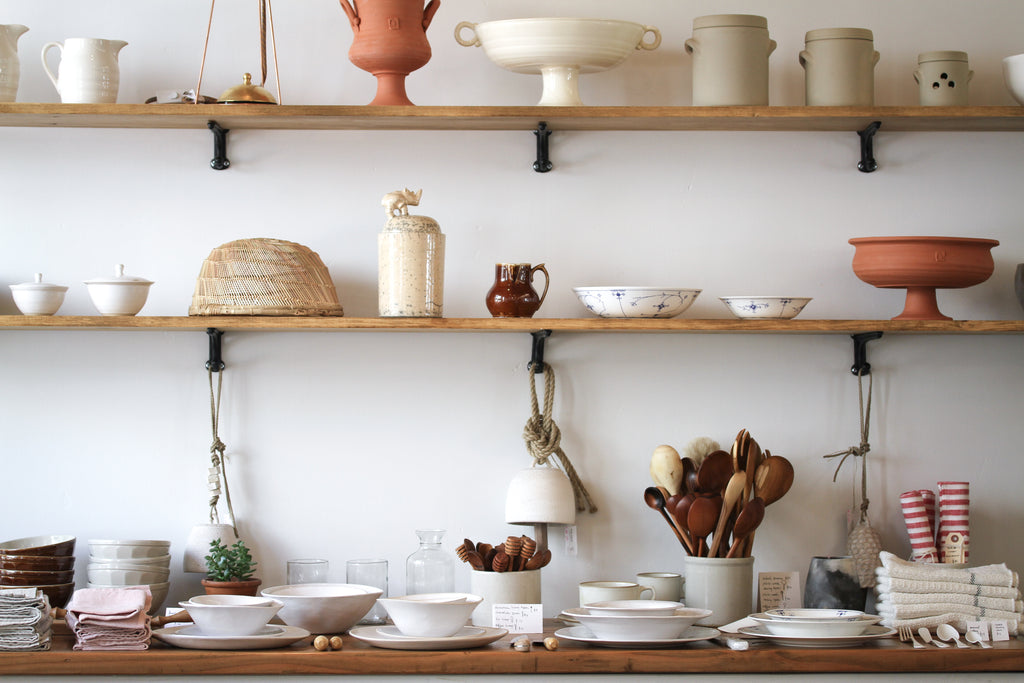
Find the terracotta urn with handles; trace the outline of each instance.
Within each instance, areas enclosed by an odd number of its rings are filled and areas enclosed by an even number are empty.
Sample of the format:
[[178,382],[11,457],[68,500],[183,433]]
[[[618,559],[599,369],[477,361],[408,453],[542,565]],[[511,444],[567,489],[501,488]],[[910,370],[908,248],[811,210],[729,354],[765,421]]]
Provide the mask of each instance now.
[[440,4],[440,0],[430,0],[424,7],[423,0],[338,0],[351,22],[354,38],[349,54],[350,61],[359,68],[367,71],[377,78],[378,89],[370,105],[413,105],[406,94],[405,81],[408,74],[424,66],[431,58],[431,49],[425,34]]

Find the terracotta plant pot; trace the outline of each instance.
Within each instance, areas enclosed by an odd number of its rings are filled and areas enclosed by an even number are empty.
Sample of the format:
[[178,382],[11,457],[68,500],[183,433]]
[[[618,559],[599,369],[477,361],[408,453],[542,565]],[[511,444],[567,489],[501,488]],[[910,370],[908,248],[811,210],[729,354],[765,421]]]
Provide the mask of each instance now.
[[990,250],[999,244],[998,240],[954,237],[908,236],[904,237],[876,237],[856,238],[848,240],[856,249],[852,265],[854,272],[861,280],[880,288],[907,288],[907,294],[904,312],[892,319],[931,320],[951,320],[938,310],[935,288],[963,288],[982,283],[992,275],[995,266]]
[[253,579],[242,581],[236,581],[220,582],[202,578],[201,583],[205,589],[206,593],[211,595],[218,594],[240,595],[255,596],[261,583],[261,579]]
[[439,6],[441,0],[432,0],[424,7],[423,0],[351,0],[340,0],[342,8],[348,16],[354,33],[354,39],[349,52],[350,61],[359,68],[369,72],[377,78],[378,88],[371,105],[412,105],[405,91],[405,79],[408,74],[426,64],[431,56],[431,49],[426,37],[426,30]]

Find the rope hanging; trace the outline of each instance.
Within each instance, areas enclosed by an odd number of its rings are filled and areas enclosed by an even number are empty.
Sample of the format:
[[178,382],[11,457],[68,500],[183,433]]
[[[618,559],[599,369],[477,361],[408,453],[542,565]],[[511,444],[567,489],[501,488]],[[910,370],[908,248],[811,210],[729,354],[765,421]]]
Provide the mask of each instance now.
[[544,412],[540,412],[535,381],[536,370],[532,369],[527,373],[529,378],[532,415],[524,426],[523,436],[527,449],[537,466],[546,464],[553,454],[557,463],[568,477],[572,486],[577,511],[597,512],[597,507],[569,459],[560,447],[560,430],[552,418],[555,383],[554,371],[549,364],[543,363],[539,371],[543,372],[545,379]]
[[211,408],[212,444],[210,449],[211,457],[211,467],[209,468],[208,485],[211,495],[209,502],[210,511],[209,515],[210,523],[220,523],[218,505],[221,493],[221,481],[223,481],[223,489],[230,523],[237,539],[239,537],[231,502],[226,473],[226,466],[224,454],[226,446],[219,438],[218,431],[223,374],[223,370],[219,371],[216,394],[214,390],[213,376],[214,371],[208,368]]
[[862,457],[862,472],[861,487],[860,522],[865,520],[869,502],[867,495],[866,456],[870,449],[870,445],[868,441],[873,378],[870,374],[867,401],[865,405],[863,386],[863,375],[858,372],[858,384],[860,419],[860,444],[845,450],[823,456],[826,459],[841,457],[833,477],[833,484],[837,481],[838,473],[849,456]]

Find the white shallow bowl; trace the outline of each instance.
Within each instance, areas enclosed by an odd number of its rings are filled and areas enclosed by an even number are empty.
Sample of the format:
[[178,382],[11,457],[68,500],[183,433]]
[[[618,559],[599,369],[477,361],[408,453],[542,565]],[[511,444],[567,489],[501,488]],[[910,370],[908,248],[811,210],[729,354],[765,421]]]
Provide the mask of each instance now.
[[647,616],[672,616],[681,608],[686,606],[682,603],[673,601],[655,600],[641,600],[621,600],[601,601],[585,604],[584,609],[590,614],[596,615]]
[[170,541],[160,540],[89,540],[91,558],[96,560],[109,559],[132,559],[161,557],[169,554]]
[[135,585],[159,583],[167,581],[169,577],[169,569],[151,569],[145,570],[114,568],[104,568],[90,565],[87,569],[88,579],[92,583],[112,585]]
[[690,307],[702,290],[661,287],[631,286],[603,286],[601,287],[577,287],[572,289],[580,302],[591,312],[601,317],[616,318],[669,318],[677,316]]
[[188,602],[197,605],[207,606],[211,605],[222,606],[268,606],[278,601],[268,598],[253,596],[222,594],[204,594],[191,597]]
[[287,625],[300,627],[313,633],[341,633],[355,624],[373,607],[376,600],[383,592],[380,588],[356,584],[336,584],[320,583],[316,584],[284,585],[272,587],[261,591],[261,595],[280,601],[284,604],[278,615]]
[[564,610],[563,614],[576,619],[594,633],[597,638],[618,641],[652,641],[677,639],[689,628],[698,621],[712,615],[712,610],[693,608],[679,608],[671,615],[622,615],[590,614],[587,608],[571,608]]
[[862,614],[858,619],[851,621],[832,619],[811,619],[785,620],[775,619],[763,613],[749,615],[751,619],[763,627],[773,635],[793,637],[845,637],[858,636],[864,633],[868,628],[881,620],[880,616]]
[[14,302],[21,313],[25,315],[54,315],[62,304],[68,287],[42,282],[42,273],[35,273],[33,282],[9,285]]
[[859,620],[864,613],[858,610],[813,608],[781,609],[766,610],[763,615],[775,620],[793,621],[798,620],[813,620],[820,621],[824,620],[855,621]]
[[1003,71],[1005,84],[1016,101],[1021,104],[1024,104],[1024,54],[1017,54],[1019,55],[1010,56],[1003,59]]
[[732,296],[719,298],[737,318],[766,319],[790,319],[796,317],[812,299],[808,297],[756,296]]
[[403,635],[417,637],[445,638],[454,635],[467,624],[475,607],[483,600],[482,596],[465,593],[433,593],[387,598],[381,598],[377,601],[384,606],[395,625]]
[[[187,610],[192,620],[204,634],[212,636],[245,636],[254,635],[261,631],[275,614],[283,607],[283,603],[275,600],[262,600],[253,597],[254,602],[201,604],[192,600],[179,602],[180,606]],[[248,597],[246,596],[230,596],[234,597]]]
[[[543,74],[543,93],[539,105],[579,106],[583,104],[578,94],[578,78],[580,74],[602,71],[619,65],[638,49],[653,50],[660,44],[661,34],[656,28],[626,21],[586,18],[541,17],[492,21],[480,23],[460,22],[454,31],[457,42],[466,47],[482,47],[487,57],[498,66],[518,73]],[[654,37],[645,43],[644,36],[650,32]],[[473,38],[465,36],[468,31]]]
[[124,274],[124,264],[117,264],[114,277],[96,278],[85,281],[89,295],[94,306],[101,315],[108,316],[134,316],[142,309],[146,302],[152,281],[137,277]]
[[93,555],[89,555],[89,566],[98,568],[113,569],[117,568],[124,569],[153,570],[169,569],[171,554],[152,557],[126,558],[107,558],[97,557]]
[[[163,604],[167,597],[169,590],[169,582],[159,582],[157,583],[147,584],[150,590],[152,597],[151,608],[147,611],[151,615],[155,615]],[[100,584],[89,582],[87,588],[97,588],[120,589],[131,587],[126,585]]]

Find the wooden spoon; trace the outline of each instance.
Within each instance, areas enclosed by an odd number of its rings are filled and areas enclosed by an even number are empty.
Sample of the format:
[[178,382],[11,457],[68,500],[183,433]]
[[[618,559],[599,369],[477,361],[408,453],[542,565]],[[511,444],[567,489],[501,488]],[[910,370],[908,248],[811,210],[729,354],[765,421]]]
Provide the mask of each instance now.
[[697,473],[699,492],[710,494],[721,494],[726,487],[733,473],[733,465],[731,456],[727,452],[719,450],[711,453],[702,461]]
[[698,480],[697,475],[698,471],[698,467],[695,461],[689,457],[684,457],[682,461],[684,476],[684,484],[686,491],[696,493],[698,484]]
[[752,535],[764,518],[765,504],[761,498],[755,497],[748,502],[736,518],[733,534],[733,542],[726,555],[727,558],[735,557],[741,547],[746,547],[745,540]]
[[723,539],[727,522],[735,506],[743,493],[747,481],[746,473],[742,470],[734,473],[726,486],[722,504],[714,534],[713,540],[708,553],[708,557],[717,557],[718,551]]
[[707,557],[706,548],[706,538],[715,528],[719,516],[723,498],[717,496],[699,496],[693,502],[688,512],[687,518],[689,531],[697,542],[696,555]]
[[679,453],[672,447],[668,445],[658,445],[651,456],[650,473],[655,484],[666,489],[670,496],[678,493],[681,487],[683,478],[683,467]]
[[763,499],[765,505],[770,505],[778,500],[787,493],[794,481],[794,470],[792,464],[785,458],[781,456],[771,456],[768,451],[766,457],[756,470],[754,486],[754,495]]
[[752,496],[757,467],[759,467],[764,457],[760,448],[755,440],[750,439],[747,452],[745,470],[747,474],[747,482],[740,502],[741,508]]
[[746,429],[741,429],[737,435],[731,448],[730,453],[733,463],[733,472],[745,471],[747,450],[747,441],[749,438],[749,434]]
[[668,513],[666,509],[666,497],[660,488],[656,487],[646,487],[644,495],[645,503],[650,507],[659,511],[671,528],[679,541],[688,552],[693,553],[693,549],[688,541],[681,533],[674,520]]
[[696,497],[695,493],[689,492],[681,498],[677,504],[671,510],[677,526],[685,539],[688,541],[687,545],[692,555],[696,547],[693,541],[692,536],[689,530],[687,517],[690,508]]

